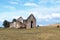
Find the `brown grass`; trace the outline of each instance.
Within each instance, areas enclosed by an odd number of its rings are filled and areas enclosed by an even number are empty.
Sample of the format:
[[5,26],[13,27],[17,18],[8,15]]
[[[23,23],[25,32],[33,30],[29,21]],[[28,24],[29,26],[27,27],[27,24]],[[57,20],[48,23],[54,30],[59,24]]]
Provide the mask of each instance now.
[[6,28],[8,29],[2,28],[0,28],[0,40],[60,40],[60,28],[52,27],[38,27],[40,28],[35,29],[37,28],[33,29],[34,28],[30,29],[12,29]]

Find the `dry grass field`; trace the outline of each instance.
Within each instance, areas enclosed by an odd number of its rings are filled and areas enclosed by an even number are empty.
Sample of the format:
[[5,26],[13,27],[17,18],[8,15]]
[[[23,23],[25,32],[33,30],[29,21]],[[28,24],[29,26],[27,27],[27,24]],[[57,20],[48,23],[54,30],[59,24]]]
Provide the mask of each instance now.
[[30,29],[16,29],[4,28],[0,28],[0,40],[60,40],[60,28],[52,27],[53,26],[49,27],[41,27],[33,29],[34,28]]

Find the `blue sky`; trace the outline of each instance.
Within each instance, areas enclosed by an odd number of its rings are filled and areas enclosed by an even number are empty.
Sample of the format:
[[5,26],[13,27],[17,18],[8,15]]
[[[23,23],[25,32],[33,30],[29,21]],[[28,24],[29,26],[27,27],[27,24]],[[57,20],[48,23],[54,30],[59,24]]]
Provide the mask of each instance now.
[[46,25],[51,24],[60,23],[60,0],[0,0],[0,25],[1,27],[4,20],[12,21],[13,18],[17,18],[16,19],[21,16],[25,19],[32,13],[32,15],[33,13],[37,20],[37,25]]

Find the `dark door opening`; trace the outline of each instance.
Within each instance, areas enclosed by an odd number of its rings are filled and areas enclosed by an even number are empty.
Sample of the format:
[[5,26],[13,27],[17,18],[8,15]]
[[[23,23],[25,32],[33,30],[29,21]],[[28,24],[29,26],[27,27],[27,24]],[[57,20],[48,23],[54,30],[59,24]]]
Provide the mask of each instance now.
[[31,21],[31,28],[33,28],[33,21]]

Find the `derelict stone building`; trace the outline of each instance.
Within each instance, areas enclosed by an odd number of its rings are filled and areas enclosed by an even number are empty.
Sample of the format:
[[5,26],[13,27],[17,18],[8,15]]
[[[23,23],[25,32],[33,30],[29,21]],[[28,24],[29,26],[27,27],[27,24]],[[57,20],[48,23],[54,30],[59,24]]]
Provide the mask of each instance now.
[[36,19],[32,13],[25,21],[22,17],[20,17],[17,19],[15,20],[17,21],[11,22],[10,21],[10,26],[8,27],[13,28],[27,28],[25,29],[34,28],[36,27]]

